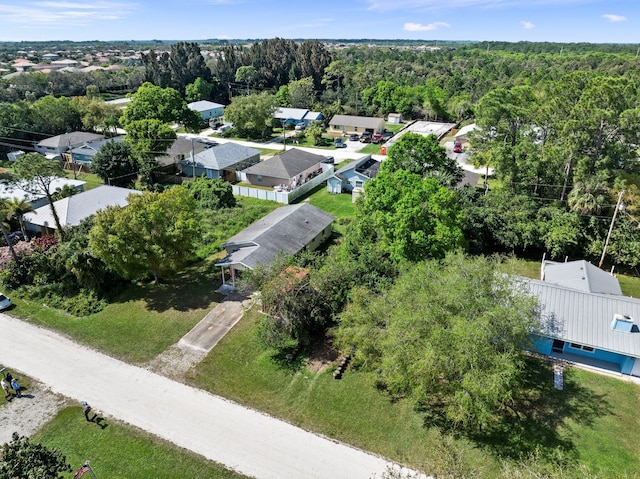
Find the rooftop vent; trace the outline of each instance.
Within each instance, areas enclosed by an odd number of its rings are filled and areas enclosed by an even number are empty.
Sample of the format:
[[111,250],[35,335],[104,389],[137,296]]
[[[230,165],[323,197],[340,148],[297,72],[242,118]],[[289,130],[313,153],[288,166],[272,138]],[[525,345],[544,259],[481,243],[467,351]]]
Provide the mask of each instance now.
[[611,329],[615,331],[619,331],[623,332],[632,333],[640,332],[640,330],[631,317],[627,315],[621,314],[615,314],[613,319],[611,323]]

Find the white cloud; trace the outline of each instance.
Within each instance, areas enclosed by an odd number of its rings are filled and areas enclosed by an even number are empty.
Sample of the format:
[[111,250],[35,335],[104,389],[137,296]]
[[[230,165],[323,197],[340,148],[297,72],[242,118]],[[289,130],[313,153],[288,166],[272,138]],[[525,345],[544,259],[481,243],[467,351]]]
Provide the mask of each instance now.
[[627,18],[623,16],[614,14],[605,14],[601,16],[611,22],[622,22],[627,20]]
[[5,22],[16,24],[26,24],[31,26],[57,24],[64,24],[68,26],[78,26],[89,25],[92,21],[115,20],[129,16],[136,7],[135,3],[120,3],[105,1],[99,1],[91,3],[82,3],[63,1],[44,1],[42,2],[24,2],[17,5],[0,5],[0,15]]
[[459,8],[481,7],[482,8],[499,8],[519,6],[536,7],[546,5],[554,6],[563,5],[573,5],[589,3],[593,3],[594,0],[449,0],[445,3],[440,0],[365,0],[368,5],[367,9],[380,11],[399,10],[425,10],[446,9],[450,11]]
[[443,22],[435,22],[428,24],[424,25],[419,23],[413,23],[409,22],[404,24],[404,30],[409,31],[432,31],[436,30],[441,27],[450,27],[450,24]]
[[535,24],[529,21],[521,21],[521,25],[526,29],[531,29],[535,28]]

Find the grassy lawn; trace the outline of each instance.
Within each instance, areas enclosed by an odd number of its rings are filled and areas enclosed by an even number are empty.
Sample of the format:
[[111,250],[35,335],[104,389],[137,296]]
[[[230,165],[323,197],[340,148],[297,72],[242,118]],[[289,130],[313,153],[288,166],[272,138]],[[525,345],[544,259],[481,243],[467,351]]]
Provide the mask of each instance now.
[[[301,363],[305,358],[291,364],[273,351],[265,351],[254,335],[254,325],[261,314],[251,309],[236,326],[197,367],[192,380],[196,386],[284,419],[303,428],[320,432],[336,439],[396,460],[416,465],[422,465],[436,446],[439,437],[436,431],[424,429],[422,417],[414,412],[413,406],[405,401],[391,402],[375,389],[375,377],[371,374],[348,372],[341,381],[333,379],[332,370],[316,373],[311,372]],[[471,462],[483,462],[481,451],[470,448],[468,455]],[[495,462],[490,469],[495,473]]]
[[176,342],[185,334],[213,308],[222,297],[214,292],[220,282],[219,271],[208,261],[187,269],[165,283],[157,285],[151,283],[132,285],[116,296],[104,310],[88,317],[78,318],[48,307],[36,301],[21,299],[17,293],[12,293],[11,298],[16,305],[11,314],[29,321],[64,333],[76,340],[114,356],[135,363],[148,361]]
[[226,469],[222,466],[126,425],[110,420],[107,428],[101,429],[95,424],[86,422],[79,407],[67,407],[30,439],[34,442],[42,443],[50,448],[57,448],[65,455],[74,472],[63,475],[70,479],[75,472],[88,459],[97,477],[110,478],[170,479],[184,477],[203,479],[239,479],[247,477]]
[[[282,418],[294,424],[415,467],[428,468],[441,446],[437,429],[425,425],[425,418],[406,401],[392,401],[376,389],[374,375],[349,369],[341,381],[334,380],[331,369],[315,374],[305,367],[305,356],[290,364],[274,351],[265,351],[256,338],[254,327],[261,314],[252,309],[245,317],[218,345],[196,369],[192,381],[199,387]],[[640,387],[614,379],[575,369],[566,370],[566,390],[562,392],[553,390],[550,364],[532,360],[531,380],[535,387],[536,399],[532,401],[521,425],[506,424],[485,437],[455,440],[452,446],[461,452],[466,466],[477,470],[482,478],[493,478],[499,475],[499,457],[514,457],[515,451],[530,452],[538,445],[548,452],[561,448],[565,453],[604,477],[615,477],[640,470],[640,416],[636,415],[640,394]]]
[[359,153],[364,154],[380,154],[380,150],[382,145],[378,144],[369,143],[364,147],[362,149],[358,150]]
[[321,185],[312,191],[308,197],[308,202],[326,212],[335,216],[337,220],[349,220],[354,217],[355,207],[352,201],[352,195],[348,193],[338,194],[332,194],[327,191],[326,185]]
[[[94,188],[101,186],[105,184],[103,180],[94,174],[77,172],[76,176],[78,180],[85,181],[84,190],[87,191]],[[73,173],[69,171],[68,175],[69,179],[73,177]]]

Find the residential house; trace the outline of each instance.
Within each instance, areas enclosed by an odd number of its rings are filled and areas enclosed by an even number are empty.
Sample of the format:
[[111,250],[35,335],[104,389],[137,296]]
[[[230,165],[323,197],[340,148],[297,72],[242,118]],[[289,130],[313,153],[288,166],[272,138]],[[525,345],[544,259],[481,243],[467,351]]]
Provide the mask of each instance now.
[[322,121],[325,117],[319,112],[313,112],[306,109],[298,108],[289,108],[281,107],[273,114],[273,118],[279,121],[284,125],[297,125],[302,123],[305,127],[317,121]]
[[224,114],[224,110],[225,106],[221,104],[204,100],[188,103],[188,108],[199,113],[202,118],[203,122],[208,124],[211,119],[215,121],[222,118]]
[[[0,183],[0,198],[5,199],[10,199],[15,198],[29,202],[30,206],[35,209],[48,203],[45,191],[39,189],[33,193],[25,190],[25,185],[4,184]],[[50,193],[55,193],[56,190],[66,187],[71,187],[81,192],[84,190],[85,181],[77,180],[66,178],[53,178],[50,184]]]
[[[140,191],[105,185],[64,198],[53,203],[56,212],[62,227],[79,225],[81,221],[110,206],[128,206],[127,198],[132,194],[140,194]],[[27,229],[31,231],[38,231],[43,234],[51,233],[56,230],[56,223],[53,217],[50,205],[45,205],[25,214],[24,219]]]
[[242,174],[248,183],[258,186],[274,187],[278,186],[285,190],[290,191],[298,187],[317,175],[323,172],[323,163],[327,157],[293,148],[266,160],[258,163],[244,170]]
[[533,336],[533,350],[556,359],[640,377],[640,300],[623,296],[616,278],[585,261],[577,261],[569,263],[559,263],[543,262],[541,280],[519,278],[522,287],[539,301],[542,330]]
[[213,146],[217,145],[217,143],[198,138],[193,138],[177,137],[166,152],[160,155],[155,158],[156,162],[161,166],[165,166],[179,164],[186,158],[190,158],[193,154],[197,154]]
[[99,134],[84,132],[78,132],[76,131],[51,137],[41,141],[35,145],[35,151],[42,154],[49,159],[55,159],[63,153],[68,153],[73,149],[94,141],[104,140],[105,136]]
[[344,115],[336,115],[330,120],[328,133],[333,134],[353,134],[351,133],[361,134],[366,132],[373,134],[377,133],[382,134],[385,128],[385,122],[384,118],[379,118]]
[[331,236],[331,226],[335,217],[308,203],[297,204],[280,207],[254,223],[222,244],[226,251],[226,257],[215,264],[222,269],[223,286],[225,283],[225,270],[229,269],[232,286],[235,286],[236,272],[261,266],[268,266],[273,263],[280,254],[294,255],[303,250],[313,251]]
[[212,179],[222,178],[226,181],[233,183],[240,180],[240,171],[257,163],[260,161],[260,151],[256,149],[240,145],[232,142],[228,142],[220,145],[208,148],[195,155],[195,172],[194,169],[194,163],[190,157],[181,162],[183,175],[187,176],[206,177]]
[[375,177],[378,173],[380,166],[380,162],[372,158],[370,154],[357,160],[350,162],[336,171],[333,176],[327,180],[327,189],[329,193],[339,194],[345,192],[351,192],[356,188],[362,188],[365,182]]
[[118,143],[124,141],[124,136],[118,136],[113,138],[91,141],[71,150],[71,158],[73,162],[85,165],[90,165],[93,158],[103,145],[109,142],[114,142]]

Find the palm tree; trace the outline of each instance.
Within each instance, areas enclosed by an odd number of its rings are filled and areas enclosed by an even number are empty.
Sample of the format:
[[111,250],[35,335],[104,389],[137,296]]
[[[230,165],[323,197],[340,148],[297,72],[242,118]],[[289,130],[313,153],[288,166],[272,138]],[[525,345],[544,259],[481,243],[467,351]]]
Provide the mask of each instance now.
[[17,221],[24,236],[24,239],[28,241],[28,235],[24,223],[23,218],[24,214],[33,210],[31,204],[26,200],[13,197],[13,198],[5,200],[4,208],[6,208],[7,219]]
[[19,259],[16,253],[11,240],[8,235],[6,224],[7,219],[7,215],[6,200],[3,199],[0,203],[0,230],[3,236],[8,247],[12,257],[17,264]]
[[567,198],[569,207],[578,213],[586,215],[600,213],[606,204],[608,199],[608,189],[605,183],[601,180],[597,178],[590,178],[584,181],[577,181]]

